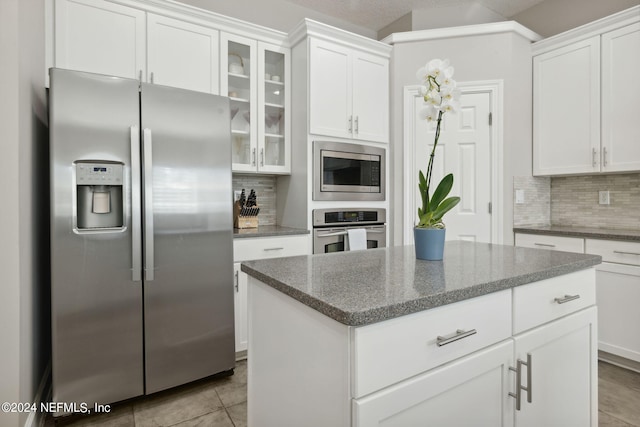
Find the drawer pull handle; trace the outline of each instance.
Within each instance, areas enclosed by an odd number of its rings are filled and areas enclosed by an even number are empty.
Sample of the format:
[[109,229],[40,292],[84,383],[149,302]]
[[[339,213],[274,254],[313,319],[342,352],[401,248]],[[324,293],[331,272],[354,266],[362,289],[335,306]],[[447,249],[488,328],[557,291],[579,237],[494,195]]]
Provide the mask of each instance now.
[[567,302],[575,300],[580,298],[580,295],[578,294],[574,295],[565,295],[564,297],[560,298],[555,298],[554,301],[559,304],[563,304]]
[[555,247],[555,245],[553,244],[547,244],[539,243],[535,243],[533,244],[537,246],[550,247]]
[[[521,404],[522,390],[527,391],[527,402],[532,404],[532,358],[531,354],[527,354],[527,363],[520,359],[517,360],[517,368],[509,367],[509,370],[516,372],[516,393],[509,392],[509,396],[516,398],[516,410],[521,410]],[[523,365],[527,367],[527,387],[522,386],[522,367]]]
[[612,252],[618,254],[631,255],[635,255],[640,256],[640,253],[633,252],[619,251],[615,250]]
[[275,251],[282,250],[285,248],[281,247],[276,247],[272,248],[265,248],[262,250],[267,251]]
[[453,336],[446,338],[448,337],[437,336],[437,346],[441,347],[442,346],[446,345],[461,339],[468,337],[477,333],[476,329],[472,329],[468,331],[458,330]]

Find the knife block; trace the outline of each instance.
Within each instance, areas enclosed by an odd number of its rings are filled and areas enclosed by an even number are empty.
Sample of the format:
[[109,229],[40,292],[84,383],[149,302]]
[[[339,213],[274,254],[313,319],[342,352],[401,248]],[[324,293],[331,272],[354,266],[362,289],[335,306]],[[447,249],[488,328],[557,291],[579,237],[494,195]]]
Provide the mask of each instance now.
[[[241,229],[253,228],[257,228],[259,223],[258,219],[258,215],[247,216],[241,214],[241,208],[240,203],[236,201],[234,204],[234,212],[233,216],[234,220],[234,228]],[[255,208],[259,208],[257,205]]]

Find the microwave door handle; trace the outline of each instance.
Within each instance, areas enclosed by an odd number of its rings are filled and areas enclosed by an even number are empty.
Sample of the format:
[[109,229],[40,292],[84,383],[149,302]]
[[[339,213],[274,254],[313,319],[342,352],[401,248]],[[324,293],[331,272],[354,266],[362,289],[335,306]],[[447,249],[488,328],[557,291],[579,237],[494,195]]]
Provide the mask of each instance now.
[[318,233],[317,236],[320,237],[327,237],[338,236],[347,235],[347,232],[345,231],[337,231],[339,232],[334,232],[322,233],[324,234]]

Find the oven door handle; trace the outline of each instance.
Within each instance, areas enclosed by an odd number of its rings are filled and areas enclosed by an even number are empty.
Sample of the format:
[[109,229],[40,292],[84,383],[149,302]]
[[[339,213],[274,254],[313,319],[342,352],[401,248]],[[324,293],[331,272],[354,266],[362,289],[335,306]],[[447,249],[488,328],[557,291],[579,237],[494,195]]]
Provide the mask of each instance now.
[[347,231],[340,231],[336,232],[330,232],[321,234],[319,233],[318,232],[317,237],[325,237],[340,236],[347,235]]
[[366,229],[367,233],[378,233],[380,234],[385,233],[385,230],[383,229]]

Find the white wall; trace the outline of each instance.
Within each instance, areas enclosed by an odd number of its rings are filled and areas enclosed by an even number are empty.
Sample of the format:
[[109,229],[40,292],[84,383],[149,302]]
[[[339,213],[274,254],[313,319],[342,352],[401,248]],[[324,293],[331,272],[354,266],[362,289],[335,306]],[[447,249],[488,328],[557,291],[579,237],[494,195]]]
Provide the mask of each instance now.
[[[0,248],[0,284],[2,291],[0,302],[0,337],[2,344],[0,355],[0,402],[32,402],[50,356],[48,317],[48,186],[47,173],[46,107],[44,83],[44,2],[36,0],[1,0],[0,5],[0,123],[0,197],[2,201],[0,212],[0,233],[2,240]],[[23,426],[28,414],[0,413],[0,426]]]
[[504,221],[502,230],[505,244],[512,244],[513,200],[513,173],[520,175],[531,174],[531,154],[532,110],[530,42],[524,38],[514,33],[505,33],[467,37],[461,37],[395,44],[391,68],[391,120],[392,126],[391,143],[393,147],[392,161],[393,189],[391,193],[393,235],[392,240],[394,245],[402,245],[403,185],[403,86],[418,84],[415,75],[417,69],[433,58],[449,58],[455,69],[455,80],[460,81],[495,80],[501,78],[504,82],[504,147],[503,151],[504,159],[504,203],[502,211]]
[[284,0],[199,0],[179,0],[179,2],[211,11],[288,33],[292,29],[304,18],[309,18],[371,38],[376,39],[377,31],[359,26],[342,19],[333,17]]

